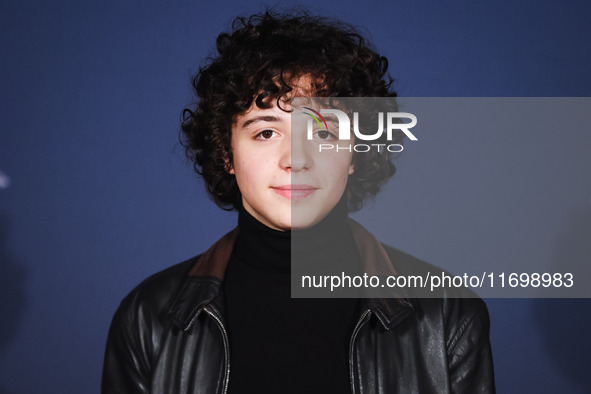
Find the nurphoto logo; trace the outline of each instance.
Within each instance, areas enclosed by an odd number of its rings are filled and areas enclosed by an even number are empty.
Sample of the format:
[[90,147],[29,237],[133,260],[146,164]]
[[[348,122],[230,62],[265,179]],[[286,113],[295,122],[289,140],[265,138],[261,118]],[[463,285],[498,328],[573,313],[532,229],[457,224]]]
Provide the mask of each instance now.
[[[331,150],[335,151],[345,150],[359,152],[368,152],[374,148],[379,152],[385,150],[394,153],[403,151],[403,146],[398,143],[367,143],[340,145],[336,142],[351,140],[351,129],[357,139],[363,141],[376,141],[382,138],[385,131],[387,141],[392,142],[396,137],[394,133],[400,131],[412,141],[418,141],[417,137],[409,130],[417,124],[417,118],[414,114],[405,112],[377,112],[377,131],[360,130],[359,122],[359,112],[353,112],[353,128],[348,114],[338,109],[320,109],[319,111],[309,107],[303,107],[303,113],[309,116],[307,127],[307,139],[312,141],[315,137],[328,143],[319,143],[319,152]],[[334,124],[338,129],[338,133],[330,132],[329,123]],[[403,124],[402,119],[407,119],[411,121]],[[327,122],[325,115],[329,115],[331,119]]]

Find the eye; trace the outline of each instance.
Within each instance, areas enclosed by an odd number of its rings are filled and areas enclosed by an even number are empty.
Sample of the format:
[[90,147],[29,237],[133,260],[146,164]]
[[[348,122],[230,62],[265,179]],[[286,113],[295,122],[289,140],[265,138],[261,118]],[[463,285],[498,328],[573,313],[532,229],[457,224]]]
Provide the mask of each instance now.
[[266,139],[270,139],[274,137],[277,133],[274,130],[270,129],[265,129],[258,133],[255,137],[255,139],[263,140]]
[[322,140],[335,140],[336,138],[336,136],[327,130],[318,130],[315,134],[317,137],[318,138]]

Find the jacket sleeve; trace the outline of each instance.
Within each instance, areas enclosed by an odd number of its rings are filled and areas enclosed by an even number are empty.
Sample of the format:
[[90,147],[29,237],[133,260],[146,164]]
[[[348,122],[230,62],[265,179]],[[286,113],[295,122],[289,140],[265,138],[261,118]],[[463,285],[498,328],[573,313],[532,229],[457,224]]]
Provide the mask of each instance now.
[[487,307],[481,299],[464,300],[464,302],[476,302],[478,306],[460,322],[454,335],[448,346],[448,361],[451,392],[455,394],[495,393],[494,375],[491,346],[489,338],[490,322]]
[[116,312],[112,321],[108,336],[104,360],[101,390],[101,394],[146,394],[150,392],[148,372],[149,365],[145,350],[141,347],[139,336],[139,330],[133,329],[138,327],[137,314],[132,312],[125,299]]

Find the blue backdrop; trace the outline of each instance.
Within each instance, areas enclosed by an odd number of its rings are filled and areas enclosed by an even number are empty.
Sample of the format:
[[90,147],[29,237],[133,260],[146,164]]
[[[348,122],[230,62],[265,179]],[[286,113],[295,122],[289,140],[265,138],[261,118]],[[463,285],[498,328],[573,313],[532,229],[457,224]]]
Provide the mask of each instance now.
[[[236,224],[234,213],[222,213],[205,195],[202,184],[192,172],[177,144],[180,110],[192,101],[189,79],[205,56],[212,52],[217,33],[228,28],[233,17],[264,10],[264,3],[169,1],[120,2],[12,0],[1,3],[0,123],[0,394],[33,393],[98,393],[104,345],[111,316],[124,295],[149,274],[199,253]],[[365,28],[379,50],[389,58],[396,88],[402,96],[591,96],[591,1],[581,0],[416,1],[304,1],[302,5],[319,14],[334,16]],[[590,320],[588,300],[488,300],[492,323],[492,339],[499,393],[591,393],[588,365]],[[568,231],[588,239],[591,234],[590,196],[576,195],[572,200],[583,201],[582,210],[567,223]],[[436,240],[438,229],[414,224],[410,237]],[[547,157],[554,164],[569,157],[558,149]],[[562,238],[565,259],[572,245]],[[413,246],[412,253],[424,258],[429,255]],[[524,243],[536,235],[524,233]],[[502,178],[494,187],[503,188]]]

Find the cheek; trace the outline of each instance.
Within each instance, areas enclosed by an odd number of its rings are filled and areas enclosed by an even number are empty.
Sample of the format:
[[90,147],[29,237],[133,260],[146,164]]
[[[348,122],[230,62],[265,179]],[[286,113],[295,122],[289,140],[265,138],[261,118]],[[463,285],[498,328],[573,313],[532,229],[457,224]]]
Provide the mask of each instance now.
[[334,155],[325,157],[319,164],[319,168],[330,178],[341,181],[347,179],[349,174],[352,173],[351,168],[351,156],[345,155]]
[[236,179],[240,188],[255,189],[255,186],[269,180],[266,174],[268,172],[269,166],[264,158],[257,158],[249,157],[249,160],[237,160],[235,166],[235,173]]
[[253,164],[248,162],[238,160],[235,164],[234,168],[236,177],[239,184],[248,182],[252,175],[251,175],[253,171],[251,164]]

